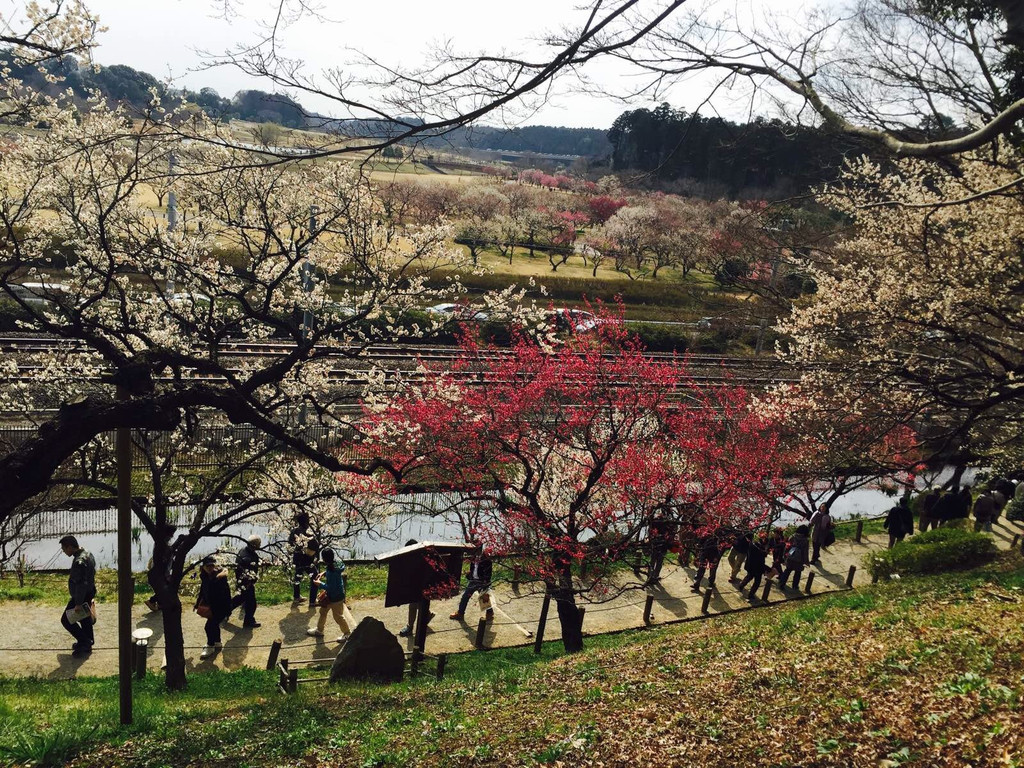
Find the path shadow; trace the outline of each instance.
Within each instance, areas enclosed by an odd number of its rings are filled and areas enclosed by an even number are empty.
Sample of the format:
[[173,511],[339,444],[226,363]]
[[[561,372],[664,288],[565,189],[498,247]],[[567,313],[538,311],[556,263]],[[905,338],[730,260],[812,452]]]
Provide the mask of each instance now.
[[83,664],[92,656],[87,656],[75,657],[70,650],[56,655],[57,668],[48,674],[46,677],[52,680],[62,680],[75,678]]

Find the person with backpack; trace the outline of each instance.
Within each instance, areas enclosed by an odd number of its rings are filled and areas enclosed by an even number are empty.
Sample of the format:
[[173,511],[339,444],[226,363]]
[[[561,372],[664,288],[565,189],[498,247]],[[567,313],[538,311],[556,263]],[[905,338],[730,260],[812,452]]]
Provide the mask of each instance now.
[[752,583],[748,597],[748,601],[753,601],[761,584],[762,577],[766,570],[766,562],[769,546],[769,535],[763,531],[749,542],[744,563],[746,575],[740,583],[738,588],[741,593],[748,584]]
[[206,620],[204,628],[207,640],[207,644],[200,654],[200,659],[206,659],[215,655],[222,648],[221,635],[221,623],[230,614],[232,597],[227,571],[219,566],[214,555],[209,555],[202,560],[200,570],[200,590],[193,610]]
[[332,614],[342,633],[335,642],[342,643],[346,641],[354,628],[354,619],[346,604],[345,564],[337,559],[334,550],[326,547],[321,554],[325,569],[315,580],[314,584],[325,592],[318,598],[319,616],[317,625],[308,629],[306,634],[312,637],[322,638],[324,635],[328,613]]
[[779,587],[785,587],[790,574],[794,574],[793,586],[798,587],[802,574],[803,568],[809,564],[809,525],[799,525],[789,541],[785,553],[785,567],[779,579]]

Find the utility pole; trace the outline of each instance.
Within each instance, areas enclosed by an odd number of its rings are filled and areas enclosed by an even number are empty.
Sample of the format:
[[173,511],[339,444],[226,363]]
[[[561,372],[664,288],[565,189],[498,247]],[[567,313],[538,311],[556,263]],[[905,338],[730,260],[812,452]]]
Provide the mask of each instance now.
[[[131,522],[132,462],[130,428],[122,427],[116,430],[115,441],[115,451],[117,471],[117,567],[118,599],[118,661],[120,720],[121,725],[129,725],[133,722],[132,659],[132,605],[134,597],[134,586],[131,565]],[[117,399],[122,402],[130,399],[127,390],[122,384],[117,384]]]
[[[167,222],[167,229],[168,233],[173,232],[177,227],[177,203],[176,194],[171,186],[168,191]],[[169,297],[173,295],[175,291],[174,269],[173,264],[169,270],[165,290],[165,294]],[[175,156],[173,152],[168,157],[169,167],[168,174],[172,181],[172,185],[175,171]]]

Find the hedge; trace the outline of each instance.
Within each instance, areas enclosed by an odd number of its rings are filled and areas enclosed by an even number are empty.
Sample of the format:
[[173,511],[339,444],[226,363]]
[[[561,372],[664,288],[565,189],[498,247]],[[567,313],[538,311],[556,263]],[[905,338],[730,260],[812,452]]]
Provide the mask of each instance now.
[[874,576],[889,577],[895,574],[927,574],[969,568],[990,561],[995,555],[997,550],[993,539],[990,535],[960,528],[942,527],[914,535],[890,549],[865,556],[865,563]]

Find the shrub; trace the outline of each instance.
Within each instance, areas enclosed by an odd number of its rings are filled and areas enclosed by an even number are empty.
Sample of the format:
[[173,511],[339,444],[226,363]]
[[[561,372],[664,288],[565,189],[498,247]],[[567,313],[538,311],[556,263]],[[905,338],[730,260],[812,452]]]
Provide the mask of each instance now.
[[28,320],[30,315],[19,305],[16,302],[4,299],[0,299],[0,331],[6,332],[22,330],[16,323],[20,320]]
[[641,323],[626,322],[627,330],[635,334],[648,351],[675,352],[684,352],[690,347],[689,333],[685,327],[673,325],[662,325],[639,322]]
[[865,563],[872,573],[882,577],[888,577],[894,574],[926,574],[968,568],[987,562],[996,555],[996,546],[991,536],[955,527],[944,527],[917,534],[905,541],[897,544],[890,550],[870,554],[865,557]]
[[1005,516],[1007,520],[1014,521],[1024,521],[1024,498],[1019,498],[1015,497],[1009,501],[1005,509]]

